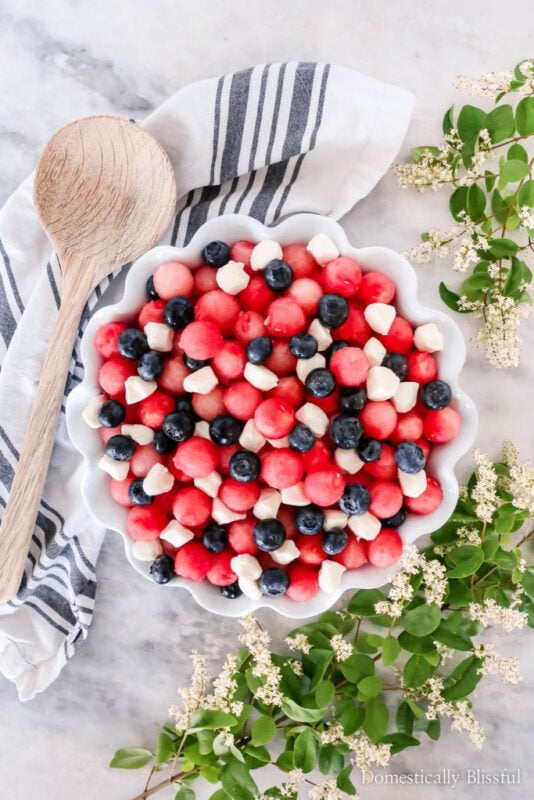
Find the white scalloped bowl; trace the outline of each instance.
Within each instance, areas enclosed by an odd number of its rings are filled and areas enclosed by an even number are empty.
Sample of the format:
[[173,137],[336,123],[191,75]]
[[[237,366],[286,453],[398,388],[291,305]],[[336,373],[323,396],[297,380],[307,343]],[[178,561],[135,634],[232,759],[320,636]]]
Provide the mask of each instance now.
[[[411,515],[399,530],[405,547],[438,528],[449,518],[457,502],[459,489],[454,470],[457,461],[472,446],[477,428],[477,413],[472,401],[459,387],[458,378],[465,359],[465,346],[463,338],[453,321],[442,312],[421,306],[416,297],[417,281],[413,268],[400,254],[383,247],[354,248],[350,244],[342,228],[331,219],[311,214],[302,214],[288,218],[275,227],[268,228],[252,218],[240,215],[226,215],[212,220],[203,225],[185,248],[162,246],[152,249],[134,263],[127,276],[122,300],[97,311],[88,323],[81,345],[81,356],[85,369],[85,379],[69,394],[66,410],[67,426],[72,441],[85,458],[85,471],[82,488],[84,499],[91,514],[101,524],[120,533],[123,538],[127,557],[135,570],[149,579],[149,563],[135,560],[132,553],[133,542],[126,533],[127,509],[115,503],[109,493],[109,477],[96,466],[102,454],[102,446],[99,434],[82,420],[82,412],[90,398],[99,393],[97,374],[101,360],[93,345],[94,332],[101,324],[116,320],[129,320],[145,300],[145,282],[159,264],[169,260],[180,260],[194,267],[200,263],[199,254],[207,243],[214,240],[226,241],[275,239],[283,245],[296,242],[306,242],[317,233],[323,232],[330,236],[342,254],[353,257],[364,270],[381,270],[394,281],[397,288],[396,305],[400,313],[414,324],[437,322],[444,337],[444,350],[437,355],[440,377],[450,384],[454,396],[453,405],[462,416],[463,425],[459,436],[451,443],[433,448],[429,461],[429,472],[440,481],[445,496],[437,511],[425,516]],[[383,586],[392,570],[366,565],[358,570],[346,572],[337,591],[329,595],[320,591],[309,603],[298,603],[286,597],[266,598],[256,601],[243,596],[235,600],[224,600],[218,589],[205,581],[196,583],[177,577],[161,588],[168,590],[178,587],[188,589],[202,608],[226,616],[241,616],[262,607],[268,607],[289,618],[305,618],[324,612],[347,590]]]

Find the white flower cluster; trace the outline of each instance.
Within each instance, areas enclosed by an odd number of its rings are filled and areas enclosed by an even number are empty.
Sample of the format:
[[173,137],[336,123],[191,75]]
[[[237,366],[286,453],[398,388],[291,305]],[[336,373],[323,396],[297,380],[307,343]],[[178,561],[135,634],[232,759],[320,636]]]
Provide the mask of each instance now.
[[286,637],[285,642],[291,651],[299,651],[305,654],[309,653],[311,649],[311,644],[305,634],[299,633],[292,637]]
[[343,728],[339,725],[330,725],[321,734],[321,740],[323,744],[345,744],[351,752],[353,764],[361,769],[367,769],[374,765],[379,766],[386,766],[390,759],[391,755],[391,745],[387,744],[379,744],[375,745],[364,733],[360,732],[350,736],[344,735]]
[[462,309],[475,311],[475,316],[484,316],[484,324],[474,339],[475,343],[481,346],[485,351],[486,356],[492,365],[498,368],[518,367],[521,341],[517,330],[520,323],[529,313],[529,307],[525,302],[517,305],[515,299],[499,294],[494,294],[491,303],[486,304],[479,302],[473,304],[473,309],[470,308],[468,303],[462,303]]
[[394,173],[402,189],[413,187],[419,192],[423,192],[430,188],[436,192],[446,184],[454,182],[454,175],[451,166],[448,162],[452,149],[446,142],[439,149],[440,153],[436,154],[429,150],[423,153],[419,162],[411,162],[395,165]]
[[514,77],[512,71],[505,71],[501,72],[490,72],[483,74],[480,78],[476,79],[467,76],[461,75],[456,78],[453,85],[456,90],[465,92],[473,96],[479,96],[492,98],[496,97],[499,93],[510,91],[510,84]]
[[428,705],[426,716],[428,720],[436,719],[440,716],[450,719],[452,729],[459,732],[466,732],[475,746],[480,749],[485,741],[485,734],[480,724],[474,717],[467,701],[448,702],[442,697],[443,681],[437,677],[431,677],[419,692],[428,700]]
[[401,561],[401,569],[394,575],[387,578],[391,582],[387,601],[381,601],[375,604],[375,610],[377,614],[385,614],[396,620],[402,615],[405,606],[413,597],[414,591],[409,578],[419,572],[422,572],[425,599],[427,603],[442,604],[448,585],[445,566],[435,559],[428,561],[425,556],[418,551],[416,546],[412,544],[407,547]]
[[237,689],[237,684],[235,677],[238,670],[237,660],[234,655],[228,654],[222,668],[219,674],[213,682],[212,693],[204,700],[203,707],[218,710],[239,716],[243,709],[243,703],[240,701],[234,701],[234,696]]
[[496,472],[490,459],[479,450],[475,450],[474,459],[477,466],[477,477],[476,484],[471,493],[471,498],[476,502],[476,514],[481,521],[487,523],[491,523],[498,506],[499,502],[497,494],[497,487],[498,477]]
[[186,731],[189,727],[191,715],[201,707],[204,700],[206,687],[208,682],[208,676],[206,668],[205,659],[194,650],[191,656],[193,663],[193,673],[190,686],[179,688],[178,693],[184,702],[182,707],[173,704],[169,710],[169,716],[173,720],[178,731]]
[[246,632],[240,636],[240,640],[252,655],[253,661],[252,673],[256,677],[263,679],[263,683],[254,693],[255,698],[268,705],[280,705],[282,698],[282,693],[280,689],[281,673],[280,668],[272,663],[270,648],[271,636],[261,628],[255,617],[251,614],[241,619],[241,624]]
[[528,207],[530,206],[523,205],[519,211],[518,216],[522,227],[529,229],[534,229],[534,208]]
[[450,252],[450,243],[463,233],[463,229],[457,226],[453,226],[447,232],[442,232],[436,229],[432,229],[428,231],[426,240],[405,253],[404,256],[414,264],[425,264],[429,263],[435,258],[444,258],[448,256]]
[[289,772],[285,781],[280,787],[280,793],[282,797],[290,797],[297,792],[298,792],[305,779],[304,772],[300,769],[295,768]]
[[518,451],[511,442],[506,442],[503,449],[503,457],[510,470],[510,480],[507,488],[513,496],[512,503],[516,508],[529,511],[529,513],[534,514],[534,468],[528,463],[520,463]]
[[515,629],[520,629],[526,626],[528,622],[528,617],[526,613],[518,610],[512,606],[508,608],[498,605],[494,599],[485,599],[483,604],[473,603],[469,604],[469,614],[472,620],[480,622],[484,628],[490,625],[502,626],[506,632],[510,632]]
[[343,793],[337,787],[335,778],[330,778],[316,785],[309,790],[308,795],[309,800],[343,800]]
[[347,642],[341,634],[336,634],[331,638],[330,643],[335,655],[336,661],[341,662],[347,660],[353,654],[353,645]]
[[522,679],[518,658],[512,657],[502,657],[496,653],[494,645],[490,644],[479,644],[474,648],[474,653],[477,658],[483,659],[483,663],[478,672],[482,675],[496,675],[506,684],[517,685]]

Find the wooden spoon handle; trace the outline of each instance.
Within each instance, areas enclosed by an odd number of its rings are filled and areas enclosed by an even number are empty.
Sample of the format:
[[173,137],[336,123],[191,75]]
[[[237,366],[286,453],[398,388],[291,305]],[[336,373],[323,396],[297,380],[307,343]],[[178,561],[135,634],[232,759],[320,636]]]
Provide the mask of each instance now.
[[37,393],[33,405],[20,457],[0,527],[0,602],[6,602],[14,596],[19,588],[31,539],[35,529],[38,511],[52,450],[69,367],[80,318],[87,297],[85,281],[83,280],[69,292],[69,283],[64,284],[61,306],[54,326],[42,368]]

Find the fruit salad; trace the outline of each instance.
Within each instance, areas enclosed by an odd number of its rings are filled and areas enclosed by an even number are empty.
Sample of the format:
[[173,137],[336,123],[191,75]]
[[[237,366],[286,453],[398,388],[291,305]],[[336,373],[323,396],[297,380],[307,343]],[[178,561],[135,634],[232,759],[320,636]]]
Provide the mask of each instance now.
[[172,261],[160,264],[146,283],[146,301],[133,318],[100,325],[93,342],[102,360],[98,375],[100,394],[92,398],[83,412],[85,422],[100,433],[103,452],[98,466],[109,475],[109,490],[115,502],[128,509],[126,526],[136,560],[149,561],[153,581],[163,585],[178,576],[189,581],[209,581],[225,599],[285,596],[306,603],[319,592],[336,593],[345,571],[363,569],[367,563],[384,569],[402,556],[402,527],[408,515],[426,515],[438,509],[443,497],[439,482],[426,467],[431,450],[453,440],[463,424],[448,384],[440,378],[436,353],[443,349],[442,333],[433,321],[415,327],[396,310],[394,282],[380,271],[363,271],[355,259],[341,254],[327,234],[319,233],[308,242],[282,246],[275,240],[208,243],[200,254],[201,266]]

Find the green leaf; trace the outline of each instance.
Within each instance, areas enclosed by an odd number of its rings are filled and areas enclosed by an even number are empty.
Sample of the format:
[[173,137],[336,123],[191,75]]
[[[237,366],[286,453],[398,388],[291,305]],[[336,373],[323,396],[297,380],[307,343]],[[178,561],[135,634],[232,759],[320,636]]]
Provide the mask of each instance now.
[[451,648],[462,651],[468,651],[472,649],[473,645],[471,638],[468,635],[461,627],[451,625],[448,619],[444,619],[433,635],[435,640]]
[[175,800],[195,800],[195,792],[191,789],[187,787],[182,787],[178,789],[178,790],[175,796]]
[[335,690],[335,686],[330,680],[322,680],[317,686],[315,692],[315,699],[318,706],[328,706],[334,696]]
[[442,129],[444,134],[449,134],[451,130],[452,130],[454,126],[453,115],[454,106],[451,106],[444,115],[442,123]]
[[219,789],[209,797],[209,800],[230,800],[229,796],[223,789]]
[[525,572],[522,580],[522,584],[525,592],[531,599],[534,599],[534,573],[530,570]]
[[365,717],[363,727],[370,739],[376,744],[386,732],[388,721],[388,710],[381,696],[367,700],[364,705]]
[[258,788],[249,771],[245,764],[232,759],[227,764],[222,771],[221,776],[221,780],[223,787],[233,800],[247,800],[251,797],[257,797],[259,793]]
[[350,764],[339,773],[336,779],[336,784],[339,789],[349,795],[352,796],[356,795],[356,789],[349,777],[352,771],[352,765]]
[[314,768],[316,760],[316,751],[315,740],[311,730],[307,729],[296,737],[294,747],[294,761],[295,767],[303,770],[303,772],[308,773]]
[[205,730],[215,730],[220,728],[231,727],[237,723],[237,718],[224,712],[213,710],[203,710],[192,713],[191,717],[189,731],[193,732]]
[[464,105],[458,114],[457,127],[461,140],[472,149],[474,147],[481,129],[486,126],[486,114],[482,109],[469,105]]
[[423,604],[408,611],[401,617],[399,621],[408,633],[418,637],[424,637],[436,630],[441,620],[441,609],[435,604]]
[[442,300],[448,307],[455,311],[459,313],[467,313],[466,311],[459,308],[458,306],[458,302],[460,299],[460,295],[449,290],[443,282],[440,282],[439,287],[439,293]]
[[414,636],[404,631],[399,635],[398,640],[402,648],[408,652],[420,655],[435,651],[433,636],[422,637]]
[[315,709],[307,708],[299,705],[287,697],[284,697],[281,702],[281,707],[285,714],[291,719],[298,722],[312,723],[321,721],[326,714],[328,709],[325,707]]
[[163,732],[158,735],[158,742],[155,757],[155,764],[158,765],[164,764],[174,757],[177,749],[177,742],[176,738],[172,738]]
[[520,100],[516,108],[516,124],[518,132],[523,136],[527,136],[534,133],[534,96],[527,96]]
[[392,745],[390,750],[392,756],[409,747],[417,746],[421,744],[419,740],[410,735],[400,732],[385,735],[382,739],[382,743]]
[[449,589],[447,597],[447,600],[450,606],[461,608],[467,607],[474,600],[472,591],[461,581],[452,579],[453,580],[449,580]]
[[485,194],[478,184],[474,183],[467,188],[466,205],[468,216],[475,222],[480,222],[484,217],[486,202],[486,196]]
[[529,159],[528,153],[522,145],[518,143],[513,143],[509,148],[507,154],[507,158],[510,160],[519,160],[528,163]]
[[376,612],[374,609],[375,604],[385,599],[383,593],[377,589],[364,589],[357,592],[350,601],[348,607],[349,612],[359,616],[374,616]]
[[448,573],[448,578],[463,578],[474,574],[482,564],[484,560],[484,553],[481,548],[473,545],[464,545],[447,554],[445,559],[449,568]]
[[377,696],[382,692],[383,686],[382,680],[376,676],[368,676],[364,678],[357,684],[359,692],[367,698],[373,698]]
[[508,214],[509,210],[508,204],[505,201],[498,189],[495,189],[492,194],[491,203],[492,210],[497,220],[500,224],[504,223]]
[[153,753],[148,750],[141,748],[123,748],[116,751],[109,765],[111,768],[130,769],[136,769],[141,768],[150,762],[154,758]]
[[281,753],[276,762],[276,765],[281,769],[288,772],[294,768],[294,758],[293,751],[287,749]]
[[344,759],[343,754],[339,751],[335,745],[327,744],[322,746],[319,752],[319,756],[318,763],[321,773],[325,775],[332,774],[336,775],[344,768]]
[[485,126],[489,132],[492,143],[497,143],[513,136],[515,131],[515,122],[513,109],[510,105],[505,104],[495,108],[487,114],[486,122]]
[[525,177],[529,173],[528,165],[519,160],[507,160],[502,165],[500,171],[501,179],[507,183],[513,183],[518,181]]
[[513,256],[511,260],[511,265],[507,272],[507,273],[503,288],[503,294],[507,296],[513,296],[523,281],[523,262]]
[[432,667],[422,655],[417,655],[413,654],[407,661],[403,671],[404,684],[409,688],[415,688],[425,683],[432,674],[433,670]]
[[515,568],[517,564],[517,558],[513,552],[500,548],[494,553],[493,559],[496,565],[502,569],[507,570],[511,570]]
[[276,733],[276,725],[272,718],[267,716],[261,716],[252,724],[251,735],[251,740],[253,745],[258,746],[266,744],[272,740]]
[[534,180],[528,180],[519,188],[518,195],[518,206],[521,207],[523,206],[534,207]]
[[398,707],[396,715],[396,724],[399,731],[408,735],[411,735],[413,731],[414,721],[414,714],[408,703],[403,701]]
[[211,764],[213,765],[207,765],[201,768],[199,772],[200,776],[210,783],[214,784],[219,782],[221,770],[219,766]]
[[429,737],[433,740],[439,739],[441,732],[441,727],[439,718],[430,721],[429,722],[426,728],[426,732]]
[[350,701],[344,699],[342,702],[341,707],[336,710],[336,719],[343,728],[344,734],[348,736],[353,734],[360,728],[363,723],[365,717],[363,706],[356,706]]
[[461,219],[461,213],[467,211],[467,201],[468,187],[462,186],[455,189],[451,195],[449,202],[450,210],[455,220],[460,221]]
[[383,640],[382,651],[382,660],[385,666],[389,666],[395,662],[401,650],[401,647],[396,637],[389,635]]
[[488,170],[485,170],[484,177],[485,186],[487,193],[491,192],[495,184],[496,179],[495,175]]
[[339,664],[339,669],[343,675],[350,683],[357,684],[364,678],[374,674],[375,668],[374,662],[367,655],[355,653],[346,660]]
[[303,656],[303,665],[304,673],[311,679],[310,688],[312,692],[323,678],[329,666],[333,659],[334,655],[333,651],[329,649],[311,648],[310,653]]
[[478,299],[484,290],[494,287],[494,279],[487,274],[480,273],[474,274],[462,282],[461,287],[461,292],[467,296],[471,300]]
[[505,238],[498,239],[494,238],[489,240],[489,250],[485,253],[493,258],[498,259],[506,258],[516,254],[520,246],[515,241]]
[[459,664],[446,680],[446,684],[447,688],[443,690],[442,694],[445,700],[450,701],[457,700],[465,697],[471,693],[482,677],[478,673],[483,661],[474,656],[470,656]]
[[262,746],[256,746],[249,744],[244,747],[243,752],[245,755],[249,756],[253,759],[260,762],[261,764],[270,763],[271,761],[271,756],[269,752],[266,747]]
[[412,158],[416,163],[420,163],[424,155],[428,153],[432,154],[434,156],[439,155],[439,148],[434,146],[420,146],[411,149],[411,154]]

